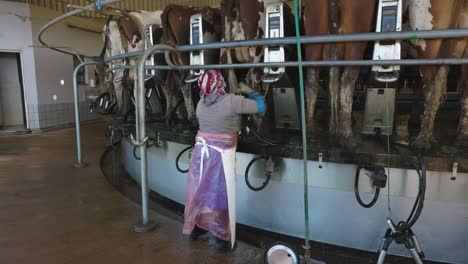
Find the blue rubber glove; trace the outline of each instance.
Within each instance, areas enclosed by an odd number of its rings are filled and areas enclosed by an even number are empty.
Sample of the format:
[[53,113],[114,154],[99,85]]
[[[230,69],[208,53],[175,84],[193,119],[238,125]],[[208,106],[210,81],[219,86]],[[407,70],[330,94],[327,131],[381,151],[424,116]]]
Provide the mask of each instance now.
[[256,101],[258,108],[257,116],[263,116],[266,111],[266,106],[264,97],[257,92],[255,91],[252,92],[248,94],[248,98],[253,100]]

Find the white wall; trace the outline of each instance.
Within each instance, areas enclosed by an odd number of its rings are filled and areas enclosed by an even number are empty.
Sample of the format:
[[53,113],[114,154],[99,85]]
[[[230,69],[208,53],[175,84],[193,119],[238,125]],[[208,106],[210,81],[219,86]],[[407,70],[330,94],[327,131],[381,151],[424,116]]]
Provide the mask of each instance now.
[[[36,73],[39,104],[47,104],[56,103],[73,102],[73,93],[72,78],[74,69],[72,56],[60,53],[52,50],[41,48],[35,48],[34,53],[36,64]],[[65,21],[57,24],[45,32],[42,39],[49,45],[74,47],[80,54],[96,56],[100,53],[103,45],[102,38],[100,34],[68,27]],[[31,5],[32,27],[32,32],[34,45],[40,45],[37,36],[41,27],[51,20],[61,15],[54,11]],[[84,93],[85,87],[81,87],[80,92],[80,99],[84,101]],[[60,85],[60,80],[64,80],[64,86]],[[57,95],[57,100],[53,101],[53,95]],[[87,23],[93,23],[91,20]]]
[[[28,108],[34,108],[37,103],[36,78],[33,48],[29,47],[33,44],[33,40],[30,17],[30,13],[28,5],[21,3],[10,2],[4,1],[0,1],[0,51],[5,51],[20,52],[23,75],[23,81],[25,96],[26,106],[28,113],[28,119],[34,120],[37,116],[37,110]],[[30,121],[29,125],[34,128],[35,127]]]
[[18,61],[16,53],[8,52],[1,52],[0,55],[0,126],[16,126],[24,124],[23,117],[23,105],[21,91],[20,77],[18,71]]
[[[0,52],[20,52],[26,105],[28,129],[42,128],[58,126],[74,122],[73,97],[73,89],[72,80],[74,67],[73,62],[73,56],[64,54],[49,49],[32,46],[41,46],[37,38],[39,30],[49,21],[61,15],[61,13],[27,4],[4,1],[0,0]],[[98,55],[103,46],[101,34],[68,27],[67,23],[92,25],[94,29],[102,28],[103,21],[94,21],[83,18],[72,18],[56,25],[46,32],[43,39],[50,45],[59,46],[72,46],[81,54],[90,55]],[[85,85],[80,85],[80,111],[82,120],[96,119],[98,116],[89,113],[88,104],[82,102],[86,100],[85,91],[89,93],[97,93],[97,88],[90,88]],[[64,79],[64,85],[59,84]]]

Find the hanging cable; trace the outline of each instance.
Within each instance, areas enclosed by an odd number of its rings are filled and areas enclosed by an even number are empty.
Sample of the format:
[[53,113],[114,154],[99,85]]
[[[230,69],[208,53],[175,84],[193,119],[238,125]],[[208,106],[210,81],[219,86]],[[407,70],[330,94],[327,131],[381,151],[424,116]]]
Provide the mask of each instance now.
[[363,168],[373,173],[370,175],[371,181],[372,179],[372,184],[375,189],[374,195],[372,200],[368,203],[367,204],[363,202],[360,195],[359,186],[360,172],[363,167],[359,166],[356,169],[354,188],[355,196],[358,202],[362,207],[366,208],[370,208],[375,205],[378,199],[380,191],[380,189],[385,187],[387,179],[386,175],[385,174],[385,170],[383,167],[371,168]]
[[[148,144],[147,148],[154,147],[154,146],[158,147],[159,146],[158,141],[159,140],[154,138],[148,137],[149,142],[154,142],[149,144]],[[133,155],[136,160],[141,160],[141,156],[140,158],[137,154],[137,151],[139,147],[140,146],[135,145],[133,149]]]
[[186,170],[181,169],[179,165],[179,161],[182,155],[187,151],[193,148],[193,146],[189,146],[185,148],[180,152],[179,153],[176,158],[175,163],[176,165],[176,169],[181,173],[188,173],[189,169],[188,167]]
[[271,140],[262,135],[261,134],[255,127],[254,124],[253,124],[250,116],[247,116],[245,119],[246,126],[249,128],[250,132],[261,141],[269,145],[273,146],[277,146],[281,145],[281,143]]
[[[391,131],[387,131],[387,176],[388,180],[387,195],[387,218],[391,219],[391,209],[390,190],[390,152],[391,154],[390,147],[390,132]],[[386,105],[386,120],[387,130],[388,130],[392,127],[389,124],[389,99],[387,96]],[[388,82],[386,82],[386,89],[388,89]]]
[[245,181],[248,188],[254,191],[260,191],[264,189],[268,184],[270,180],[273,173],[274,168],[274,164],[270,165],[271,166],[266,165],[265,168],[265,174],[266,178],[265,180],[260,187],[255,187],[250,183],[249,176],[249,172],[251,168],[252,165],[256,162],[260,160],[265,160],[266,163],[271,162],[271,159],[268,158],[264,156],[260,156],[255,158],[250,161],[245,171]]

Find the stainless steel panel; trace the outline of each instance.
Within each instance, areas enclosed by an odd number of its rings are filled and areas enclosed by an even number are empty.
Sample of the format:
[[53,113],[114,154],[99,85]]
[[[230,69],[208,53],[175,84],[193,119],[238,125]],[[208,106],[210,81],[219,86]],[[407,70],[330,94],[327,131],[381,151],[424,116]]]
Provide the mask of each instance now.
[[300,129],[300,124],[299,119],[298,108],[296,98],[295,89],[292,87],[272,87],[273,93],[274,104],[275,118],[275,124],[277,128]]
[[[386,229],[387,208],[386,189],[382,189],[380,199],[372,209],[361,208],[355,200],[353,189],[355,165],[323,162],[320,170],[318,162],[309,161],[310,220],[311,240],[376,252]],[[439,260],[454,263],[465,263],[468,258],[466,247],[468,243],[468,174],[458,174],[456,182],[450,180],[450,173],[428,172],[427,197],[422,215],[414,229],[429,260]],[[279,171],[275,172],[269,184],[263,191],[253,192],[247,188],[243,179],[245,167],[255,155],[243,153],[237,153],[236,173],[238,177],[237,182],[237,221],[242,224],[303,238],[304,230],[303,207],[302,160],[282,159]],[[165,196],[180,203],[185,203],[186,179],[187,175],[177,172],[174,162],[175,158],[184,145],[164,141],[162,148],[149,148],[148,159],[149,183],[151,188]],[[390,183],[392,214],[393,219],[397,221],[407,216],[413,203],[417,185],[417,176],[411,171],[391,168]],[[133,158],[133,147],[124,141],[122,157],[126,168],[134,179],[139,179],[139,162]],[[390,254],[408,255],[406,248],[394,246],[390,248]],[[263,178],[262,164],[255,164],[251,176]],[[363,189],[362,197],[369,200],[372,196],[369,189]],[[181,166],[188,166],[188,157],[183,157]],[[368,187],[363,176],[362,187]]]
[[364,124],[363,128],[362,133],[367,134],[376,134],[376,130],[380,130],[381,135],[391,135],[393,130],[394,113],[395,103],[395,97],[396,89],[388,88],[368,88],[367,91],[366,103],[364,117]]

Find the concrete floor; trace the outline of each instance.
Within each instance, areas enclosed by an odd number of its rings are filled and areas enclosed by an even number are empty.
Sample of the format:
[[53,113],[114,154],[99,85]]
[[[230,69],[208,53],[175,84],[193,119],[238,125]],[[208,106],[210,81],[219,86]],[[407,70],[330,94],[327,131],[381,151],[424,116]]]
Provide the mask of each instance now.
[[213,239],[206,237],[193,243],[181,234],[181,223],[151,211],[151,217],[159,223],[158,229],[152,233],[139,234],[133,232],[133,224],[139,219],[140,207],[117,192],[102,176],[99,166],[99,159],[104,149],[104,124],[88,124],[83,127],[83,146],[85,160],[90,161],[90,166],[80,169],[72,168],[71,163],[76,159],[74,129],[67,129],[39,134],[0,136],[0,263],[38,263],[50,264],[61,263],[84,263],[88,264],[97,263],[207,263],[262,263],[262,250],[239,242],[237,248],[234,252],[218,254],[212,249]]

